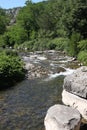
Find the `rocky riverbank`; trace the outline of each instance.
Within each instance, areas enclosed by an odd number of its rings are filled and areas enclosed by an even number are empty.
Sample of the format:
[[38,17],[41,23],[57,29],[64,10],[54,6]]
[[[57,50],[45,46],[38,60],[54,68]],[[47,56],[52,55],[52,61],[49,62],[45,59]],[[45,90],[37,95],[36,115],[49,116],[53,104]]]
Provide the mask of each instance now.
[[76,109],[80,112],[83,118],[87,121],[87,67],[85,66],[82,67],[78,69],[72,74],[68,76],[64,79],[64,84],[62,96],[62,100],[65,105],[68,105],[75,108]]
[[[87,125],[85,127],[84,124],[87,124],[87,67],[86,66],[82,66],[73,72],[72,74],[65,77],[64,82],[62,96],[62,100],[65,105],[58,105],[60,104],[55,105],[48,109],[47,114],[44,121],[45,126],[46,130],[54,130],[52,129],[59,130],[85,130],[87,129]],[[83,127],[82,125],[83,123]],[[80,118],[77,118],[78,117]]]

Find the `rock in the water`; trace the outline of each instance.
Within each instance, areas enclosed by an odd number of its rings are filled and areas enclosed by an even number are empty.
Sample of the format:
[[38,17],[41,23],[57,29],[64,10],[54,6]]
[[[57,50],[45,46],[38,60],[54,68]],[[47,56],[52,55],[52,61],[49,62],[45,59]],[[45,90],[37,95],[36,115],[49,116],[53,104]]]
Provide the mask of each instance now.
[[86,98],[87,100],[87,67],[85,66],[82,67],[78,69],[72,74],[67,76],[64,80],[64,89],[69,92],[79,96],[83,98]]
[[49,109],[46,116],[44,121],[45,129],[48,130],[79,130],[81,121],[81,117],[79,112],[77,111],[79,110],[73,109],[73,108],[62,105],[55,105],[50,108]]
[[29,71],[32,69],[34,69],[35,66],[34,65],[30,63],[26,63],[25,65],[25,69]]
[[70,93],[65,90],[63,90],[62,95],[62,100],[65,105],[68,105],[77,109],[85,120],[87,120],[87,100],[82,98]]
[[58,67],[56,71],[58,73],[67,71],[66,70],[66,69],[62,67]]

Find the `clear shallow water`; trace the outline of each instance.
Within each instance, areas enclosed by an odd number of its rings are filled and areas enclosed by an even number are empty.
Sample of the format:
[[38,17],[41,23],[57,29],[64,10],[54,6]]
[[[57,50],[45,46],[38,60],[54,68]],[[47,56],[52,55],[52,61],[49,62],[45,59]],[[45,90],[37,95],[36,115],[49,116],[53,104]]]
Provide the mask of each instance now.
[[61,94],[62,88],[63,78],[62,76],[57,78],[56,78],[53,80],[44,82],[40,80],[40,82],[38,79],[38,82],[34,80],[35,81],[32,81],[26,80],[19,84],[15,87],[11,89],[4,92],[1,92],[0,97],[0,130],[37,130],[43,130],[44,128],[43,124],[45,115],[46,115],[47,109],[51,106],[57,103],[61,103]]
[[[5,91],[1,91],[0,94],[0,130],[44,130],[44,118],[49,107],[53,105],[58,103],[62,103],[61,100],[61,95],[63,83],[64,76],[73,72],[74,70],[70,68],[66,67],[69,65],[70,67],[71,63],[67,62],[69,61],[72,60],[64,56],[60,53],[61,54],[54,52],[52,53],[46,53],[43,55],[39,55],[37,59],[35,55],[34,56],[32,55],[28,57],[25,56],[26,62],[33,62],[49,69],[49,72],[52,71],[52,75],[51,72],[47,77],[43,79],[43,78],[29,80],[25,80],[14,87],[9,89]],[[59,67],[67,68],[65,70],[67,71],[63,72],[59,71]],[[30,58],[33,57],[34,59]]]

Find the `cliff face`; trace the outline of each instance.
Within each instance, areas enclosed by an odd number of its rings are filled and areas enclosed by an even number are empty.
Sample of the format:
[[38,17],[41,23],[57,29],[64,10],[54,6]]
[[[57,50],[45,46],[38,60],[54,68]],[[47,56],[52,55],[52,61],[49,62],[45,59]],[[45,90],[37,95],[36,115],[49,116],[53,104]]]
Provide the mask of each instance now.
[[11,20],[10,21],[9,25],[14,25],[12,24],[16,23],[16,16],[18,15],[19,11],[21,8],[22,7],[16,7],[18,8],[7,9],[5,10],[7,15],[9,16]]

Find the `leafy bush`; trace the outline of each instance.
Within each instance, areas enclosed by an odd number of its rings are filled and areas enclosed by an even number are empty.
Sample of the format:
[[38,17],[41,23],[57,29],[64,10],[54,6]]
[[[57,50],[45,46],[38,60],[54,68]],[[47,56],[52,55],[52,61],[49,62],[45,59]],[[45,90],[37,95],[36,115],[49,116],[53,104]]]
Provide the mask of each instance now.
[[38,38],[54,38],[55,34],[55,31],[46,30],[44,29],[40,29],[38,32]]
[[87,40],[82,40],[78,42],[78,48],[81,50],[87,50]]
[[26,50],[32,51],[33,46],[34,42],[34,40],[30,40],[32,41],[26,41],[18,47],[23,50],[26,48],[28,49]]
[[19,47],[21,49],[27,48],[27,50],[31,51],[44,50],[49,49],[47,50],[54,49],[61,51],[67,51],[68,43],[69,42],[68,38],[57,38],[53,39],[49,38],[38,38],[33,40],[27,41],[26,41],[22,44],[18,46],[14,46],[17,47]]
[[[1,45],[3,46],[3,42],[5,47],[7,46],[7,47],[10,47],[11,46],[11,47],[14,47],[15,44],[18,44],[19,45],[22,44],[27,39],[27,36],[25,30],[23,28],[16,24],[16,25],[12,26],[10,28],[8,28],[8,31],[3,34],[3,36],[0,39],[1,42],[0,43],[1,43]],[[1,39],[2,38],[2,39]]]
[[47,46],[47,45],[49,42],[49,38],[41,38],[37,39],[34,43],[33,50],[35,51],[36,50],[40,50],[40,51],[48,49]]
[[87,51],[83,51],[79,52],[78,57],[79,62],[80,61],[85,65],[87,65]]
[[3,40],[3,35],[0,35],[0,47],[4,47],[3,48],[5,47],[4,38]]
[[61,51],[66,51],[67,49],[68,41],[70,41],[66,38],[56,38],[52,40],[50,44],[53,44],[53,48],[55,44],[55,48],[54,49]]
[[75,32],[73,32],[70,38],[69,45],[69,53],[71,56],[75,56],[76,57],[79,51],[78,48],[78,42],[80,41],[81,37],[81,35],[79,33]]
[[50,40],[47,45],[47,49],[50,50],[55,49],[56,48],[56,44]]
[[2,53],[8,56],[18,56],[18,55],[17,51],[15,51],[10,49],[6,49],[3,51],[2,49]]
[[13,85],[17,82],[21,80],[25,77],[25,71],[24,73],[23,63],[19,57],[15,55],[13,56],[12,54],[8,54],[7,56],[6,52],[1,52],[0,55],[0,89],[3,89],[4,87],[8,87]]
[[47,43],[48,45],[49,41],[49,38],[37,38],[39,39],[29,40],[31,41],[26,41],[22,44],[18,46],[15,46],[16,48],[19,47],[18,48],[23,50],[24,48],[28,48],[26,49],[30,51],[35,51],[48,49]]

